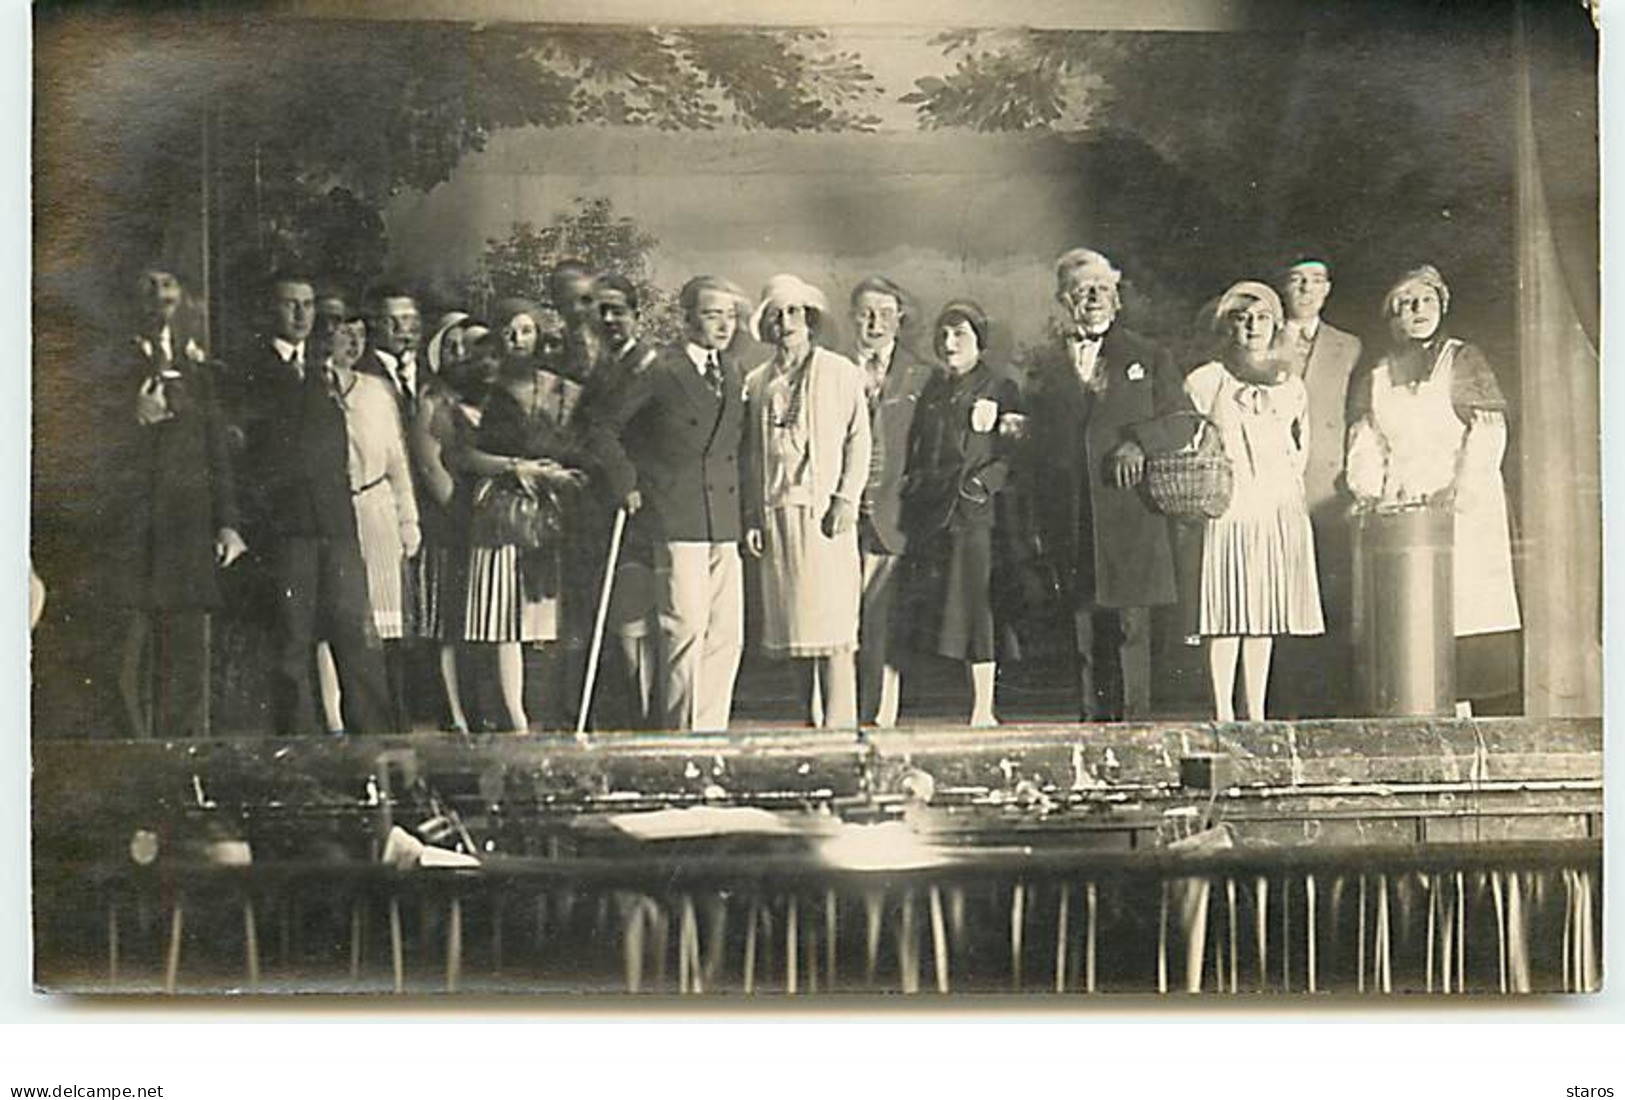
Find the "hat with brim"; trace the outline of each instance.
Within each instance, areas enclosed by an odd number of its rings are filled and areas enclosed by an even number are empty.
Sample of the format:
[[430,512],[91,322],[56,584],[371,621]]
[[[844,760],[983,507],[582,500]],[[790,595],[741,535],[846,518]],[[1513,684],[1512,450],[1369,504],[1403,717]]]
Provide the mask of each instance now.
[[437,373],[441,370],[444,338],[453,329],[463,325],[470,320],[468,313],[453,310],[443,314],[439,320],[436,330],[427,343],[425,354],[431,370]]
[[799,305],[808,311],[818,313],[821,317],[828,312],[827,300],[822,291],[794,275],[780,274],[771,278],[763,289],[760,302],[749,319],[749,331],[756,340],[764,341],[761,325],[769,308],[782,309],[792,305]]

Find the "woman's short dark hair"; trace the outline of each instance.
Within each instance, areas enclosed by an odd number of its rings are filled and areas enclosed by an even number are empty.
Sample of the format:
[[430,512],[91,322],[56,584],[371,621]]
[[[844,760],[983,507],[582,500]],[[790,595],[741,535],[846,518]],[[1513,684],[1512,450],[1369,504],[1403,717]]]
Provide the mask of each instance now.
[[939,313],[933,332],[933,350],[940,358],[943,354],[942,330],[950,323],[962,321],[970,326],[977,339],[979,355],[986,355],[988,348],[989,319],[978,303],[967,299],[948,302]]

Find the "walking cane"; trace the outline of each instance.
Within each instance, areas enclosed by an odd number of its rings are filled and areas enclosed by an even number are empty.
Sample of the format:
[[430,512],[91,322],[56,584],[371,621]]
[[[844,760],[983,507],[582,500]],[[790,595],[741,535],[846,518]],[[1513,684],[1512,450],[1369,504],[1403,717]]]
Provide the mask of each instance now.
[[589,654],[583,691],[577,719],[576,736],[578,740],[585,740],[590,704],[593,696],[615,572],[627,517],[627,510],[623,507],[617,509]]

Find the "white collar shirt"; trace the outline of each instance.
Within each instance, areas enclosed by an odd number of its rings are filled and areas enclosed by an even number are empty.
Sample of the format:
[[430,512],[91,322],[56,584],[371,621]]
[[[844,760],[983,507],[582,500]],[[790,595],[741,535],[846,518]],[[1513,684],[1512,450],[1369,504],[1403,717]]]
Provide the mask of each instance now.
[[281,337],[273,337],[272,342],[273,349],[282,363],[286,366],[294,366],[302,375],[305,362],[305,341],[291,342]]
[[1067,343],[1073,368],[1080,382],[1087,387],[1097,386],[1098,361],[1105,334],[1104,330],[1098,333],[1086,333],[1079,331],[1068,334]]
[[690,342],[686,346],[686,351],[688,358],[702,378],[706,378],[713,355],[717,357],[716,361],[720,369],[720,355],[713,349],[707,349]]

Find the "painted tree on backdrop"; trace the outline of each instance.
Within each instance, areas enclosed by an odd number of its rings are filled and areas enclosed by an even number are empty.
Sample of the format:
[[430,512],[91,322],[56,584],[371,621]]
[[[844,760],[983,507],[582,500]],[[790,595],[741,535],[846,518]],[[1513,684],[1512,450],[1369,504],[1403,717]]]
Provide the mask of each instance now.
[[1400,257],[1433,257],[1457,270],[1497,272],[1510,241],[1491,227],[1504,223],[1511,178],[1504,123],[1509,124],[1509,28],[1489,18],[1441,35],[1425,11],[1412,16],[1426,24],[1299,30],[1292,33],[1174,34],[1032,30],[956,31],[938,35],[947,71],[921,77],[900,101],[913,105],[921,128],[1053,133],[1077,143],[1080,188],[1095,195],[1099,246],[1131,257],[1165,324],[1179,321],[1211,287],[1274,264],[1284,249],[1316,246],[1345,261],[1344,300],[1364,281],[1376,295]]
[[547,298],[546,275],[564,257],[583,260],[594,270],[619,273],[632,281],[639,290],[643,332],[647,340],[660,345],[676,339],[681,333],[681,319],[674,292],[652,282],[650,258],[659,240],[627,217],[616,213],[609,199],[602,197],[577,197],[571,210],[540,229],[530,222],[515,223],[508,237],[488,239],[477,268],[465,281],[463,299],[479,316],[487,313],[491,304],[505,297]]
[[[254,26],[252,35],[206,36],[195,92],[207,96],[220,183],[225,285],[250,285],[267,271],[289,266],[313,271],[360,287],[382,271],[388,243],[381,212],[390,197],[406,190],[426,191],[449,179],[464,155],[483,149],[491,133],[504,128],[588,124],[643,126],[672,131],[733,127],[789,131],[873,130],[879,119],[865,108],[879,92],[857,55],[834,48],[824,32],[796,30],[620,29],[417,23],[324,25],[319,33],[283,22]],[[643,261],[649,245],[626,220],[590,202],[545,229],[521,231],[489,257],[501,277],[532,278],[525,262],[570,250],[604,254],[601,262]]]

